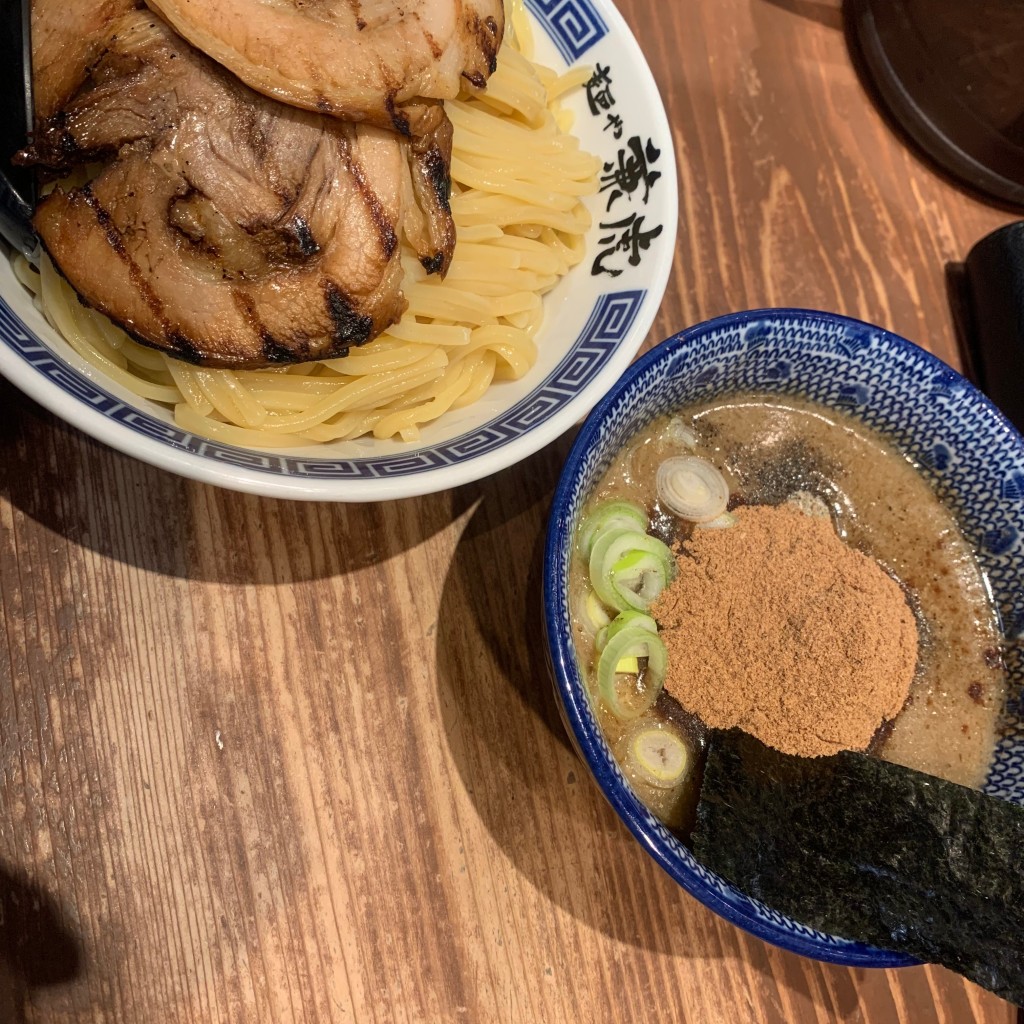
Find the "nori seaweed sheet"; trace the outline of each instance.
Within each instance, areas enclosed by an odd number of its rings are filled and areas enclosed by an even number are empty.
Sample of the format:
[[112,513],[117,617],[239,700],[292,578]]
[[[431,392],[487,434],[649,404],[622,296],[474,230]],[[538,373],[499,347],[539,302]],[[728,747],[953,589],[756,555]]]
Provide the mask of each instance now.
[[692,846],[698,860],[748,895],[816,929],[898,951],[948,967],[1013,1003],[1024,1006],[1024,808],[915,771],[854,752],[810,760],[779,753],[738,730],[711,733]]

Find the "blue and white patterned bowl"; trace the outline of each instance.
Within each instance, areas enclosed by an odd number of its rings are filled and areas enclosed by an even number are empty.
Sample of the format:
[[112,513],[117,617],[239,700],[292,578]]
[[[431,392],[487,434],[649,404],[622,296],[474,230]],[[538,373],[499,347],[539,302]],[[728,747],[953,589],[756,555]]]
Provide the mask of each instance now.
[[488,476],[534,453],[583,418],[629,364],[644,341],[665,290],[675,248],[678,196],[673,140],[657,87],[638,45],[611,0],[527,0],[538,61],[558,70],[581,64],[594,70],[589,83],[565,99],[582,146],[602,159],[600,192],[587,202],[593,218],[584,259],[544,298],[545,320],[537,339],[539,361],[521,380],[498,382],[473,406],[451,411],[424,429],[418,443],[366,439],[285,451],[244,449],[191,434],[177,426],[169,409],[134,396],[81,359],[47,323],[13,275],[0,247],[0,373],[50,411],[112,447],[176,473],[221,486],[273,496],[316,500],[369,501],[436,492]]
[[582,505],[620,447],[651,420],[682,405],[746,390],[801,396],[850,415],[881,433],[922,468],[976,547],[993,592],[1006,645],[1011,694],[1003,713],[1004,733],[984,787],[991,794],[1024,805],[1024,667],[1019,644],[1024,623],[1024,442],[1003,416],[981,393],[945,364],[908,341],[865,323],[826,313],[781,309],[744,312],[719,318],[673,336],[638,360],[588,417],[571,451],[554,497],[547,538],[544,571],[545,621],[558,701],[571,738],[612,806],[653,858],[692,895],[731,922],[780,947],[821,960],[856,966],[891,967],[915,963],[909,958],[812,930],[747,897],[699,864],[688,850],[645,809],[626,782],[599,730],[573,651],[567,583],[574,529]]

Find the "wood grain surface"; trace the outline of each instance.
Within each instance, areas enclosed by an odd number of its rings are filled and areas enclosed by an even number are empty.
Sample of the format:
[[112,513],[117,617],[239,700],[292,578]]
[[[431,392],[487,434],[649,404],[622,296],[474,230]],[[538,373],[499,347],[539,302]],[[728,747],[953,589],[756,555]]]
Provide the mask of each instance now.
[[[627,834],[571,752],[554,704],[543,653],[539,577],[545,514],[570,437],[496,477],[443,494],[382,505],[310,505],[260,500],[177,479],[114,453],[80,434],[0,384],[0,612],[7,653],[0,666],[0,1024],[419,1022],[588,1022],[1012,1024],[1015,1010],[938,967],[876,973],[817,964],[777,950],[727,925],[677,888]],[[679,159],[680,219],[677,263],[648,345],[695,321],[743,307],[796,304],[852,314],[890,327],[958,364],[943,267],[1012,215],[963,194],[907,149],[875,109],[851,66],[837,2],[810,0],[623,0],[622,8],[663,90]]]

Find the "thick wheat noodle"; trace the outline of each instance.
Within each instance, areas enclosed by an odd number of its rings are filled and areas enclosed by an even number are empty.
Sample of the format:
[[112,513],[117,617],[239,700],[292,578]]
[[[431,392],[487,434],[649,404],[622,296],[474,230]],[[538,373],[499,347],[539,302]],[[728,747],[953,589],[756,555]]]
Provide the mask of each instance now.
[[80,305],[73,291],[46,260],[38,273],[21,257],[14,258],[18,279],[34,293],[48,319],[82,358],[138,396],[173,407],[176,423],[190,432],[246,447],[263,448],[323,443],[368,434],[414,441],[422,424],[480,399],[495,380],[522,377],[536,362],[535,335],[544,317],[541,296],[582,260],[589,217],[580,197],[596,192],[599,163],[566,132],[556,99],[586,80],[589,71],[578,67],[561,76],[528,60],[530,32],[520,5],[511,11],[511,29],[485,94],[463,97],[446,105],[454,126],[452,208],[459,239],[446,281],[426,277],[411,253],[405,260],[408,311],[400,323],[345,358],[278,369],[240,371],[200,369],[139,345],[103,317]]

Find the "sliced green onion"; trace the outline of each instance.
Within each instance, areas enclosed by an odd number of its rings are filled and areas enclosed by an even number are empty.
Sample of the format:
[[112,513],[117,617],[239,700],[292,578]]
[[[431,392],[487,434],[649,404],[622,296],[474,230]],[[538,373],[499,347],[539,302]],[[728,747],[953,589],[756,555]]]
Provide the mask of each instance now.
[[638,629],[657,634],[658,628],[656,622],[649,614],[633,609],[627,609],[618,614],[608,627],[607,640],[624,629]]
[[603,629],[609,625],[612,620],[607,610],[594,591],[589,588],[579,601],[577,607],[580,624],[588,635],[595,636]]
[[639,675],[640,671],[639,660],[636,656],[628,656],[621,659],[616,665],[615,670],[617,674],[630,674]]
[[[659,636],[638,625],[620,630],[608,640],[598,660],[597,671],[599,692],[610,711],[620,720],[629,720],[640,716],[654,704],[663,689],[668,659],[665,645]],[[616,671],[618,665],[625,658],[647,658],[645,671],[636,677],[638,683],[642,681],[642,690],[634,699],[624,703],[619,688],[619,680],[633,680],[631,675],[620,676]]]
[[646,608],[658,597],[667,584],[671,569],[671,561],[666,559],[661,552],[634,550],[617,561],[612,568],[612,586],[624,602],[631,607]]
[[629,608],[646,610],[668,583],[674,570],[674,560],[671,550],[658,538],[621,528],[608,528],[600,532],[594,542],[589,560],[590,582],[597,594],[607,606],[621,610]]
[[669,421],[665,432],[668,438],[674,443],[691,450],[698,446],[698,438],[691,425],[678,417],[674,417]]
[[649,523],[648,516],[644,508],[636,503],[624,500],[612,500],[598,505],[585,516],[579,527],[578,534],[578,542],[583,558],[589,560],[594,542],[599,533],[610,528],[619,528],[641,533],[646,532]]
[[595,647],[598,652],[602,651],[610,638],[623,629],[640,627],[651,633],[658,633],[657,625],[654,619],[640,611],[629,609],[622,612],[607,626],[599,630],[595,637]]
[[619,613],[611,623],[599,631],[595,639],[595,645],[598,651],[602,651],[608,640],[624,629],[641,629],[655,634],[659,631],[655,620],[650,616],[638,610],[628,609]]
[[724,512],[723,514],[710,521],[697,524],[701,529],[724,529],[734,527],[738,521],[736,516],[728,512]]
[[706,460],[695,456],[676,456],[665,460],[659,467],[656,476],[656,485],[659,500],[665,508],[684,519],[698,523],[710,522],[726,511],[729,498],[728,484],[717,468]]
[[673,788],[681,782],[689,772],[691,757],[687,744],[673,730],[653,724],[641,724],[628,738],[626,756],[627,764],[633,768],[640,777],[653,786],[664,789]]

